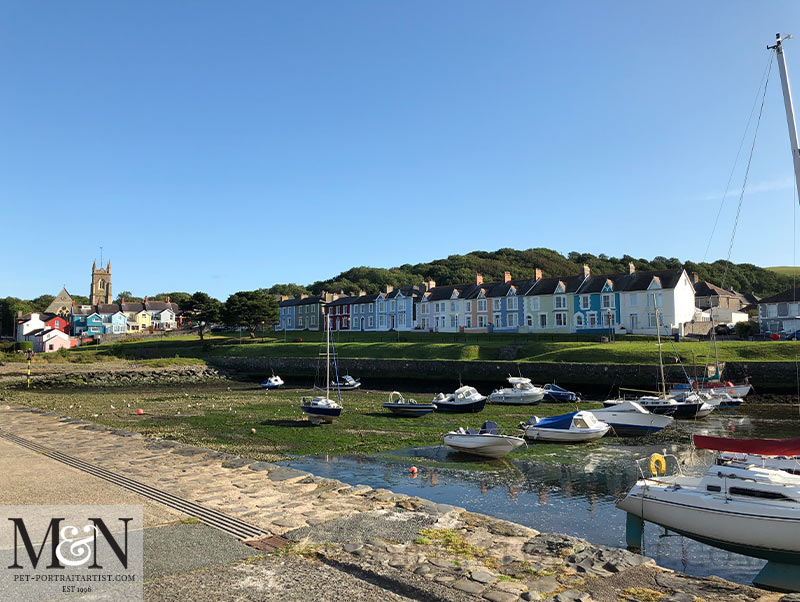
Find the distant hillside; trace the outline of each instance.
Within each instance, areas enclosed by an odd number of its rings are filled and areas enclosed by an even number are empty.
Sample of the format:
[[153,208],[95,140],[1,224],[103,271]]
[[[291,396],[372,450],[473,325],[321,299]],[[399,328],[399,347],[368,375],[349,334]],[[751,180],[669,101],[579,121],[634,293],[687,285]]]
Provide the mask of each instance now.
[[683,262],[677,258],[656,257],[651,260],[626,255],[620,258],[572,252],[565,256],[551,249],[539,248],[519,250],[505,248],[492,252],[476,251],[463,255],[455,255],[425,263],[407,264],[392,268],[354,267],[332,278],[306,286],[294,285],[276,285],[269,290],[274,293],[295,294],[302,292],[317,294],[324,290],[332,292],[364,290],[369,293],[379,292],[386,284],[394,287],[417,284],[431,277],[438,284],[453,284],[473,282],[476,272],[482,274],[486,282],[502,280],[504,271],[510,271],[514,279],[532,278],[536,268],[542,269],[544,276],[566,276],[580,273],[583,264],[588,264],[595,275],[625,272],[631,260],[638,271],[661,270],[683,266],[689,273],[698,272],[700,279],[745,293],[754,293],[760,296],[774,294],[791,286],[791,276],[750,264],[735,264],[721,260],[711,263]]
[[800,275],[800,268],[792,266],[775,266],[765,268],[765,269],[776,273],[780,275],[791,277],[794,275]]

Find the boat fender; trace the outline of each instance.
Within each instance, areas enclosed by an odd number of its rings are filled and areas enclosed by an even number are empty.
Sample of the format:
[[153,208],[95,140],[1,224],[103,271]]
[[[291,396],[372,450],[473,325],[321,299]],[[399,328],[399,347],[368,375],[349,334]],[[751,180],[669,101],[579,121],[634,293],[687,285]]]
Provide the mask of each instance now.
[[649,471],[652,476],[662,475],[666,473],[666,461],[663,455],[655,453],[650,456],[649,463]]

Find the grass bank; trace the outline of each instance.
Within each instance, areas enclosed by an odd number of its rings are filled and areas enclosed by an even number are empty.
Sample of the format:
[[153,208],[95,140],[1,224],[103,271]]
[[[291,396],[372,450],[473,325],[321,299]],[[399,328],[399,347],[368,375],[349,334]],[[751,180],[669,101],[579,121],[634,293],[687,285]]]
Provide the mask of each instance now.
[[[336,351],[341,359],[408,359],[493,361],[503,359],[525,362],[628,364],[658,364],[658,345],[654,340],[638,337],[621,337],[612,343],[605,343],[585,337],[570,337],[554,335],[472,335],[417,333],[406,333],[399,337],[396,333],[347,333],[335,337]],[[82,347],[62,353],[39,355],[43,360],[84,363],[115,358],[136,360],[143,359],[171,361],[189,358],[200,360],[217,357],[253,357],[316,358],[322,350],[321,333],[299,333],[294,340],[271,336],[254,339],[228,335],[207,336],[202,342],[194,335],[170,336],[160,340],[146,340]],[[794,361],[800,354],[800,343],[795,341],[722,341],[717,344],[720,361],[757,362]],[[706,341],[684,341],[676,343],[669,340],[661,343],[665,362],[672,363],[677,355],[685,365],[713,362],[713,347]]]

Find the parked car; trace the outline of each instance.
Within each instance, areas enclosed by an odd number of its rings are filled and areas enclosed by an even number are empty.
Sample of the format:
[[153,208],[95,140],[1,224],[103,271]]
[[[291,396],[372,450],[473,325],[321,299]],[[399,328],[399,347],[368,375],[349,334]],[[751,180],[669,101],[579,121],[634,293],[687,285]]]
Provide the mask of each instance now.
[[796,331],[786,334],[783,338],[786,340],[797,340],[800,336],[800,330],[796,330]]

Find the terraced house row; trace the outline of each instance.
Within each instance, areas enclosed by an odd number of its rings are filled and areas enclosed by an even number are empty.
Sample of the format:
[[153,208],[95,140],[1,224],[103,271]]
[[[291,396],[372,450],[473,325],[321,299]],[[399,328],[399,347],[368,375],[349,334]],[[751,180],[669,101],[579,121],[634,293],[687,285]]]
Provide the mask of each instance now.
[[699,314],[695,306],[695,291],[692,280],[682,268],[638,273],[631,262],[626,273],[593,276],[586,265],[580,275],[544,278],[541,270],[536,269],[534,278],[515,281],[507,271],[502,282],[484,283],[481,274],[477,274],[474,283],[439,286],[431,279],[418,287],[386,288],[380,293],[367,295],[361,290],[358,295],[326,294],[322,296],[280,300],[279,330],[321,330],[325,315],[330,316],[332,330],[377,332],[389,330],[482,333],[502,332],[557,333],[609,333],[656,334],[658,322],[662,334],[684,334]]

